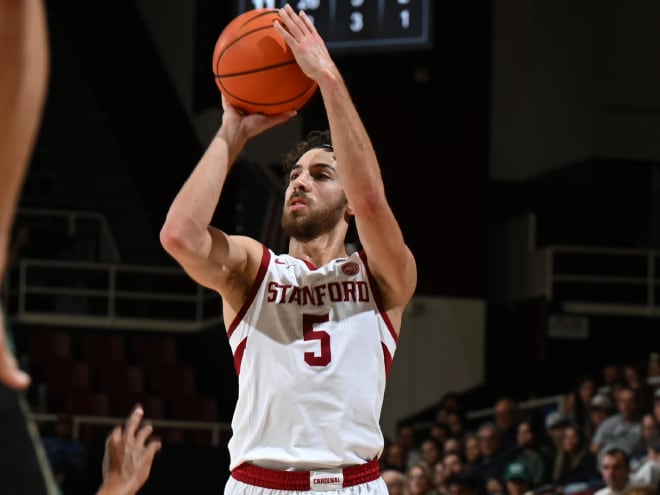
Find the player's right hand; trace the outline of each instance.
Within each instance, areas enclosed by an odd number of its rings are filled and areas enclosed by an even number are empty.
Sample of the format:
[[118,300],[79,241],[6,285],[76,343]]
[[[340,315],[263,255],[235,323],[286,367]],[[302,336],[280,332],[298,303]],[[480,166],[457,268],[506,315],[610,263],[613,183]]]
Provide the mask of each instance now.
[[228,102],[223,95],[222,100],[223,115],[222,120],[222,131],[225,138],[230,142],[245,142],[269,129],[281,124],[296,116],[297,112],[294,110],[275,115],[251,114],[246,114],[239,109]]

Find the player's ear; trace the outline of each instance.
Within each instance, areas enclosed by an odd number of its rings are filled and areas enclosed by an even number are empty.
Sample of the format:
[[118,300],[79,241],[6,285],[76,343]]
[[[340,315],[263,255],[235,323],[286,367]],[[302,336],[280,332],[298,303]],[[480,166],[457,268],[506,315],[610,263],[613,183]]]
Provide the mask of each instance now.
[[350,206],[351,205],[347,205],[344,214],[344,218],[347,223],[350,223],[351,220],[354,216],[354,214]]

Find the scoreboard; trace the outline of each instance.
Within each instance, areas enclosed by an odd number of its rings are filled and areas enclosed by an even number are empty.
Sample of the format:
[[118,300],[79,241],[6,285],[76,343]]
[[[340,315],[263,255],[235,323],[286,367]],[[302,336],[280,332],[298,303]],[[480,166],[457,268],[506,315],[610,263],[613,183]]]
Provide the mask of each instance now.
[[299,0],[295,1],[279,0],[237,0],[237,15],[252,9],[265,8],[281,8],[288,2],[296,11],[304,10],[314,23],[317,29],[326,42],[329,51],[336,53],[343,53],[428,50],[432,48],[432,0]]

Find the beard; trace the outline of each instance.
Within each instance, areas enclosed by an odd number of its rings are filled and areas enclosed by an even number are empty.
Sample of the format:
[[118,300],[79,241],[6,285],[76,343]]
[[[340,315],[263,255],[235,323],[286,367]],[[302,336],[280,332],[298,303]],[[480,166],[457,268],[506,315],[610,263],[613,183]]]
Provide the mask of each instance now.
[[328,232],[332,231],[339,222],[344,220],[345,209],[347,205],[347,201],[344,195],[341,200],[333,204],[328,205],[322,209],[313,211],[311,202],[304,211],[292,211],[285,208],[282,214],[281,225],[286,234],[291,237],[301,241],[310,241]]

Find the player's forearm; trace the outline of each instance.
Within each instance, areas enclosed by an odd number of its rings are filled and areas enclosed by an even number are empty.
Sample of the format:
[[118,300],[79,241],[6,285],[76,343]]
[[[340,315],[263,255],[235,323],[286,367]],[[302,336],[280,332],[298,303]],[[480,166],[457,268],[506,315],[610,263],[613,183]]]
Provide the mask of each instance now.
[[327,74],[320,80],[319,85],[326,110],[333,143],[334,152],[337,159],[337,169],[349,202],[354,209],[359,209],[362,201],[367,201],[371,198],[383,197],[383,185],[379,166],[374,148],[342,77],[337,73],[332,72]]
[[0,7],[3,14],[0,18],[0,59],[4,67],[0,72],[0,108],[3,114],[0,124],[0,249],[2,253],[0,260],[0,277],[2,276],[5,265],[11,227],[17,203],[26,174],[34,143],[37,135],[46,93],[49,57],[47,43],[47,31],[45,14],[41,0],[0,0]]

